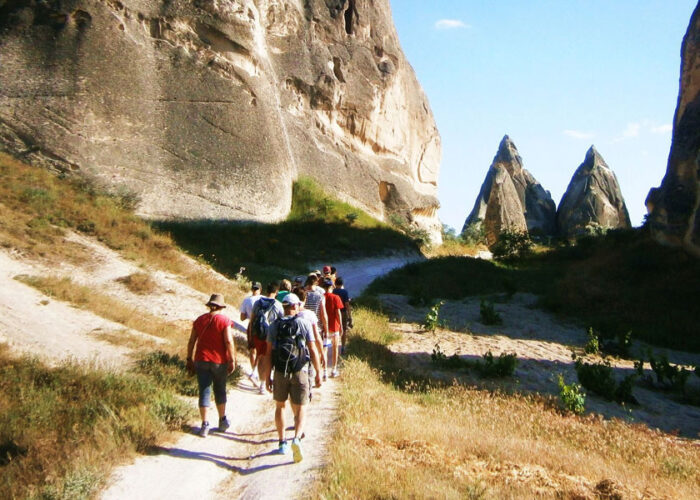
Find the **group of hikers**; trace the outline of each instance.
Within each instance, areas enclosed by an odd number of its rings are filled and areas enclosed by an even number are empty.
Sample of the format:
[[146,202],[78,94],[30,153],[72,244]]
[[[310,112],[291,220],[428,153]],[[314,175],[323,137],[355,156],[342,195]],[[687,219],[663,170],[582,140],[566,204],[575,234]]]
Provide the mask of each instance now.
[[[250,362],[248,377],[261,395],[271,392],[275,403],[275,423],[279,439],[278,454],[288,454],[290,447],[286,438],[285,415],[286,402],[290,400],[294,418],[294,433],[291,446],[294,462],[300,462],[303,458],[301,442],[304,436],[305,408],[311,398],[311,387],[320,388],[327,377],[339,377],[339,358],[345,347],[348,330],[353,327],[351,300],[341,277],[336,277],[336,268],[325,265],[322,271],[315,270],[306,276],[298,276],[292,281],[285,279],[267,284],[264,296],[260,282],[252,282],[251,292],[240,305],[240,321],[248,320],[246,336]],[[199,388],[199,408],[202,421],[199,431],[200,437],[206,437],[210,431],[209,410],[212,386],[219,419],[218,431],[224,432],[231,426],[226,414],[226,378],[236,367],[235,347],[232,335],[232,320],[222,312],[226,305],[222,295],[214,293],[206,304],[209,310],[194,321],[187,347],[187,370],[196,374]]]

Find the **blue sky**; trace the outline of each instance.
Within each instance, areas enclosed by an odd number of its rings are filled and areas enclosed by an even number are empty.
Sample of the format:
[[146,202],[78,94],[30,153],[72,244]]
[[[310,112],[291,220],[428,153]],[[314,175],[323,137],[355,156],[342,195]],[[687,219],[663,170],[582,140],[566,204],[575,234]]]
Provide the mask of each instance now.
[[639,225],[645,213],[644,200],[649,189],[659,185],[665,173],[671,138],[671,126],[678,96],[681,43],[696,2],[688,0],[390,0],[402,47],[429,99],[442,138],[443,156],[439,181],[440,219],[459,231],[472,206],[503,134],[511,136],[523,159],[524,165],[553,197],[558,204],[576,168],[581,164],[587,150],[593,143],[617,176],[634,226]]

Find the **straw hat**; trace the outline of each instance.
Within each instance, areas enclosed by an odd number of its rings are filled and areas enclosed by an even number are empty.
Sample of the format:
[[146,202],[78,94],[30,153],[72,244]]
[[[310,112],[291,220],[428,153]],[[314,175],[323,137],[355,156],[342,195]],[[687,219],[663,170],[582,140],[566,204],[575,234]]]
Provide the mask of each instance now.
[[216,306],[222,308],[223,308],[227,307],[225,303],[223,295],[219,294],[212,294],[209,300],[205,305],[208,306]]

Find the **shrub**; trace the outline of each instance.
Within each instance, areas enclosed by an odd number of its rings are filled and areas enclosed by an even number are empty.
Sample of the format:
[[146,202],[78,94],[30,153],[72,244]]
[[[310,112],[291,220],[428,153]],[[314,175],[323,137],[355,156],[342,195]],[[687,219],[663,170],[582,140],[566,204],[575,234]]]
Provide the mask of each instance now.
[[116,281],[125,285],[133,293],[144,295],[152,293],[156,288],[156,283],[148,273],[138,272],[115,279]]
[[527,232],[528,231],[516,231],[506,230],[499,234],[497,242],[490,248],[495,258],[503,260],[522,258],[532,254],[533,244]]
[[558,374],[559,397],[565,410],[579,415],[585,411],[585,394],[581,389],[581,385],[574,383],[570,384],[566,384],[562,375]]
[[658,359],[654,355],[651,350],[648,350],[649,362],[653,371],[656,375],[658,383],[667,388],[676,392],[683,393],[685,390],[685,385],[691,373],[691,371],[677,365],[671,365],[668,361],[666,354],[662,353]]
[[499,378],[513,375],[518,362],[516,353],[501,353],[498,358],[494,358],[493,354],[489,351],[483,355],[483,362],[476,361],[476,369],[482,377],[493,378]]
[[473,222],[465,227],[461,235],[461,239],[467,244],[472,245],[477,245],[482,244],[486,245],[487,241],[484,227],[481,218],[475,222]]
[[601,363],[587,363],[578,358],[575,363],[575,368],[579,381],[585,388],[590,390],[604,398],[610,401],[615,401],[619,403],[632,403],[637,404],[637,401],[632,394],[632,387],[636,374],[627,376],[619,385],[613,375],[613,370],[609,361],[605,360]]
[[456,370],[475,370],[482,378],[499,378],[513,375],[518,362],[516,353],[501,353],[498,358],[494,357],[490,350],[483,355],[483,361],[479,360],[471,361],[462,358],[456,353],[449,357],[442,352],[439,343],[435,345],[431,357],[431,361],[436,365],[442,368]]
[[588,337],[587,343],[585,344],[584,351],[587,354],[599,354],[600,350],[600,345],[598,335],[594,332],[593,327],[589,328],[587,333]]
[[619,356],[627,359],[631,355],[632,339],[632,331],[628,331],[625,333],[619,332],[611,339],[604,341],[602,346],[602,350],[609,355]]
[[485,299],[481,299],[480,304],[480,315],[482,323],[486,325],[498,325],[502,324],[502,319],[499,313],[496,311],[492,302]]
[[444,305],[444,301],[440,301],[433,305],[428,312],[424,320],[422,327],[427,331],[433,332],[440,325],[439,316],[439,312],[440,308]]

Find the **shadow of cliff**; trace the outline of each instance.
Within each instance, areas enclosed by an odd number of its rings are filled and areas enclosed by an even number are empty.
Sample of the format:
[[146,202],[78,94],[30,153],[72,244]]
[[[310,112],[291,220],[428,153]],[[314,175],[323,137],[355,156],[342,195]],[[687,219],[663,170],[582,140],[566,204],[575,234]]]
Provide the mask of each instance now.
[[279,280],[281,277],[308,273],[307,262],[333,261],[371,256],[394,251],[420,251],[417,243],[409,237],[386,226],[370,228],[358,228],[349,223],[329,223],[318,221],[288,221],[272,224],[210,220],[182,221],[153,221],[155,227],[170,234],[176,243],[190,254],[199,257],[223,274],[233,277],[243,266],[247,270],[246,275],[257,281]]

